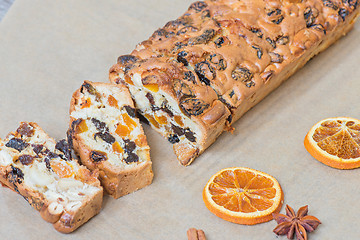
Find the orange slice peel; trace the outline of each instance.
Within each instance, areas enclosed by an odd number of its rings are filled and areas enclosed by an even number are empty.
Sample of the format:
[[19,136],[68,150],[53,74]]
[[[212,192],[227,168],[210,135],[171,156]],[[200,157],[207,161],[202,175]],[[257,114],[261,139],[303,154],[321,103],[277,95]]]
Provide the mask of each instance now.
[[313,126],[309,131],[304,140],[304,144],[306,149],[314,158],[328,166],[339,169],[352,169],[360,167],[360,120],[347,117],[337,117],[335,118],[328,118],[320,121]]
[[210,178],[203,191],[203,199],[206,206],[213,214],[227,221],[240,224],[252,225],[269,221],[273,219],[272,213],[277,213],[280,211],[283,201],[283,193],[279,183],[275,178],[265,173],[253,169],[241,167],[234,167],[221,170]]

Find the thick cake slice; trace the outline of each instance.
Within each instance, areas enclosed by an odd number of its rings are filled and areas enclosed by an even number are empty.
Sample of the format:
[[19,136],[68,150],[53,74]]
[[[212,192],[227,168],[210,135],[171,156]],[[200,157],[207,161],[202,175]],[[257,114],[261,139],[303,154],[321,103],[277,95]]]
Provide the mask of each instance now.
[[136,49],[129,55],[120,56],[117,63],[110,70],[110,80],[114,83],[127,84],[140,113],[145,116],[154,128],[171,142],[178,158],[183,165],[188,165],[212,143],[225,130],[231,129],[230,125],[277,87],[313,57],[325,49],[350,30],[360,11],[359,0],[238,0],[209,0],[194,2],[185,14],[156,31],[149,39],[137,45]]
[[4,184],[24,197],[36,210],[40,211],[41,216],[47,221],[53,224],[56,230],[64,233],[68,233],[73,231],[86,222],[100,211],[103,197],[103,190],[97,177],[97,173],[92,173],[84,167],[79,165],[76,160],[72,160],[69,146],[65,140],[62,140],[57,143],[51,138],[35,123],[31,123],[23,122],[18,129],[14,133],[10,133],[4,141],[0,140],[0,181]]
[[68,132],[68,138],[74,149],[79,155],[83,164],[92,170],[98,169],[101,182],[105,190],[115,198],[123,196],[146,186],[152,182],[153,175],[148,144],[142,128],[139,121],[135,115],[136,112],[129,92],[126,86],[107,83],[93,83],[86,80],[83,85],[73,95],[70,110],[70,128]]

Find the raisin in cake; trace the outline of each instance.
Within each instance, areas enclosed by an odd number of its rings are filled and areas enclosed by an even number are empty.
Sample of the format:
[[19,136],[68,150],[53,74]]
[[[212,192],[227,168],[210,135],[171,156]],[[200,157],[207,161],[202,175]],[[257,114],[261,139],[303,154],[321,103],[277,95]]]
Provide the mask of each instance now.
[[85,81],[83,85],[73,95],[70,110],[71,119],[70,123],[69,138],[74,149],[79,155],[83,164],[92,170],[99,169],[99,176],[103,186],[106,191],[115,198],[117,198],[149,185],[152,181],[153,175],[149,152],[149,148],[142,128],[138,120],[135,115],[136,112],[129,91],[125,86],[108,83],[96,83]]
[[31,123],[23,122],[18,129],[14,133],[10,133],[4,141],[0,140],[0,179],[1,183],[7,186],[21,195],[38,211],[45,220],[53,224],[56,230],[64,233],[68,233],[73,231],[86,222],[100,211],[103,197],[103,190],[98,179],[96,173],[92,173],[84,167],[79,165],[75,160],[72,160],[69,146],[65,140],[60,141],[57,143],[44,132],[36,123]]
[[194,2],[185,14],[173,21],[168,22],[163,28],[159,29],[147,40],[137,45],[136,49],[129,55],[120,56],[117,63],[110,70],[110,79],[113,83],[126,84],[129,88],[132,96],[140,113],[151,123],[152,127],[170,141],[181,164],[188,165],[201,153],[225,130],[231,130],[230,124],[238,119],[247,111],[272,91],[314,56],[325,49],[350,30],[359,12],[359,0],[266,0],[209,0]]

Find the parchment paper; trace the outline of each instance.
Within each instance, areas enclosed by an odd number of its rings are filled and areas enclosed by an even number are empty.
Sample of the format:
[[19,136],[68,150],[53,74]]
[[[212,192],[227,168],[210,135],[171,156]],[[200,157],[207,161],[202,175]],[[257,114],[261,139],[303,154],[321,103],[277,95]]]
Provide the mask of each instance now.
[[[360,233],[360,170],[343,171],[330,168],[318,162],[308,154],[303,145],[304,136],[313,124],[326,117],[345,116],[360,118],[359,99],[360,77],[360,24],[357,23],[354,30],[329,49],[315,58],[268,97],[233,125],[236,129],[233,135],[226,133],[189,167],[183,167],[179,165],[169,143],[149,128],[144,127],[150,144],[155,177],[152,185],[137,192],[116,200],[106,196],[102,212],[71,235],[60,234],[18,195],[6,188],[0,188],[0,239],[186,239],[186,230],[191,227],[203,229],[209,240],[230,239],[286,239],[286,237],[277,237],[272,231],[276,225],[275,221],[253,226],[243,226],[227,222],[209,213],[202,200],[202,189],[210,177],[222,168],[237,166],[249,167],[269,173],[278,179],[284,191],[285,203],[297,208],[309,204],[309,214],[317,216],[322,223],[309,239],[360,239]],[[96,81],[107,81],[108,70],[120,54],[130,53],[137,43],[147,38],[159,27],[181,15],[192,1],[188,0],[110,0],[104,1],[90,0],[74,1],[16,0],[13,6],[0,24],[0,134],[3,139],[7,133],[16,129],[20,121],[36,121],[55,139],[64,139],[68,124],[68,112],[70,97],[85,79]]]

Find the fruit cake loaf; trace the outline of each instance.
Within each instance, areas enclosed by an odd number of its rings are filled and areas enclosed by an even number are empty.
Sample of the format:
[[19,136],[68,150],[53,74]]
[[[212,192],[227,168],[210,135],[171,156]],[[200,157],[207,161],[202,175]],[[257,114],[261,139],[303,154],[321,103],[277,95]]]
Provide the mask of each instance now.
[[68,143],[64,140],[56,142],[51,138],[35,123],[22,122],[19,128],[14,133],[10,133],[4,141],[0,140],[0,179],[1,183],[7,186],[21,195],[37,210],[45,220],[53,224],[56,230],[64,233],[68,233],[73,231],[86,222],[100,211],[102,203],[103,194],[103,190],[97,177],[97,172],[92,173],[72,159]]
[[210,145],[223,130],[231,129],[230,125],[300,68],[314,56],[325,49],[350,30],[359,12],[359,0],[207,0],[193,3],[185,14],[156,31],[149,39],[137,45],[136,49],[129,55],[120,56],[117,63],[110,70],[110,80],[115,83],[127,84],[139,110],[157,131],[169,139],[179,160],[183,165],[187,165]]
[[81,88],[74,93],[71,101],[70,114],[70,128],[68,132],[69,140],[75,151],[80,156],[82,164],[93,170],[98,169],[100,180],[107,193],[117,198],[137,190],[151,184],[153,176],[152,165],[150,158],[149,147],[141,125],[135,114],[134,105],[129,92],[126,86],[107,83],[94,83],[89,81],[85,81]]

